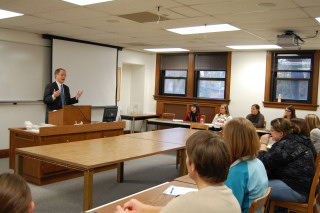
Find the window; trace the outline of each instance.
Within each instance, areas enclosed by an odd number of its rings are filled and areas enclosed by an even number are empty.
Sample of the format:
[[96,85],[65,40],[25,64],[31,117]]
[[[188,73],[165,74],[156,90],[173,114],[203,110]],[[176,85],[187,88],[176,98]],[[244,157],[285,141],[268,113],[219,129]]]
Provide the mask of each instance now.
[[202,98],[223,99],[225,98],[225,94],[226,76],[226,71],[196,71],[196,75],[197,83],[196,81],[197,87],[197,92],[196,97]]
[[187,72],[188,71],[178,70],[164,70],[161,75],[163,80],[162,85],[163,85],[163,89],[162,90],[164,95],[170,95],[185,96],[186,92]]
[[188,65],[188,54],[163,54],[165,55],[161,55],[160,76],[160,83],[159,92],[161,95],[176,96],[186,96],[187,83]]
[[[309,110],[317,111],[318,107],[317,101],[318,95],[319,67],[319,50],[314,51],[268,51],[267,53],[266,74],[264,107],[279,108],[284,108],[290,104],[294,104],[296,109]],[[280,93],[282,97],[282,102],[280,103],[276,101]]]
[[227,53],[202,53],[196,55],[195,60],[195,87],[194,96],[200,98],[223,99],[225,99],[226,95],[226,89],[227,67],[227,57],[228,57]]
[[297,103],[306,103],[310,104],[312,102],[313,68],[313,63],[314,53],[312,52],[283,53],[275,52],[273,55],[272,63],[271,96],[271,101],[275,102],[281,96],[282,102]]

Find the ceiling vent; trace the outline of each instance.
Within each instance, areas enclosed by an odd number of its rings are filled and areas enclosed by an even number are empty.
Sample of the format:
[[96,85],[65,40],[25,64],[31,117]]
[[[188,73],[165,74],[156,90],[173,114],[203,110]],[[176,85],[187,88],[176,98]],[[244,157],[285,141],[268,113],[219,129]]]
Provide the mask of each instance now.
[[159,16],[155,14],[148,12],[139,12],[141,13],[136,13],[120,15],[118,16],[120,17],[131,20],[137,22],[141,23],[152,22],[160,21],[169,20],[169,19],[162,16]]

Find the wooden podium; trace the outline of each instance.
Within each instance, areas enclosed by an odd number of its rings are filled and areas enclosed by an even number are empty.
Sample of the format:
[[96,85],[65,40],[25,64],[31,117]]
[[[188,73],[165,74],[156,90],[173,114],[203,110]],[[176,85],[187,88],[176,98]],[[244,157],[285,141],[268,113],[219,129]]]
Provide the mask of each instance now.
[[83,122],[83,124],[87,124],[91,123],[91,114],[92,106],[88,105],[79,105],[75,106],[71,105],[64,105],[62,109],[55,111],[48,112],[48,123],[51,124],[59,126],[68,125],[74,125],[72,124]]

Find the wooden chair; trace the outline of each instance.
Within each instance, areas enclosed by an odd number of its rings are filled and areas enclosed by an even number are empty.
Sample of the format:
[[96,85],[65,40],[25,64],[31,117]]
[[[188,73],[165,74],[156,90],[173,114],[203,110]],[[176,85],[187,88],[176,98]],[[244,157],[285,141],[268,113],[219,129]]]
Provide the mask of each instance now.
[[[204,124],[196,123],[191,123],[190,129],[194,129],[207,130],[209,129],[209,126]],[[176,153],[176,167],[177,169],[180,162],[181,150],[178,150]]]
[[252,202],[249,210],[248,213],[253,213],[258,210],[261,209],[260,213],[265,213],[267,210],[268,202],[270,197],[271,191],[271,187],[268,187],[266,194],[261,197],[256,199]]
[[171,120],[175,119],[175,114],[173,113],[162,113],[162,114],[161,118],[166,119],[171,119]]
[[[315,163],[316,169],[318,167],[320,160],[320,152],[319,152],[316,159]],[[320,188],[318,191],[318,202],[320,205]]]
[[206,115],[201,115],[201,118],[203,118],[203,123],[205,123],[206,119]]
[[274,211],[274,207],[277,206],[287,208],[290,210],[293,210],[301,212],[305,212],[309,213],[318,212],[317,207],[317,202],[319,194],[320,193],[316,194],[316,189],[319,182],[320,170],[320,165],[319,163],[320,159],[320,155],[319,152],[315,163],[316,167],[316,171],[313,180],[309,195],[309,198],[307,203],[287,202],[285,201],[271,200],[270,206],[270,210],[269,212],[273,213]]
[[209,129],[209,126],[204,124],[196,123],[191,123],[190,129],[194,129],[207,130]]
[[266,126],[267,122],[265,120],[264,122],[264,128],[266,128]]
[[[173,113],[162,113],[161,118],[164,119],[172,120],[175,119],[175,114]],[[164,129],[173,128],[171,127],[158,125],[157,127],[158,131],[160,129]]]

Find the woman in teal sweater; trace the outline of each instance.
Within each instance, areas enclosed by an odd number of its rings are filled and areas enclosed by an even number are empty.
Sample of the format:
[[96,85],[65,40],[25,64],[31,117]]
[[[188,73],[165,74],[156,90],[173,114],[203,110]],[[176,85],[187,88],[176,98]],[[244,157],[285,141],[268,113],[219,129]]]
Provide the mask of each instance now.
[[223,133],[225,139],[230,148],[233,162],[230,168],[228,177],[225,183],[233,192],[241,207],[242,213],[247,213],[251,205],[252,201],[262,196],[267,192],[268,184],[268,179],[265,168],[262,162],[254,156],[260,148],[259,138],[253,125],[250,121],[244,118],[235,118],[228,122],[225,126]]

